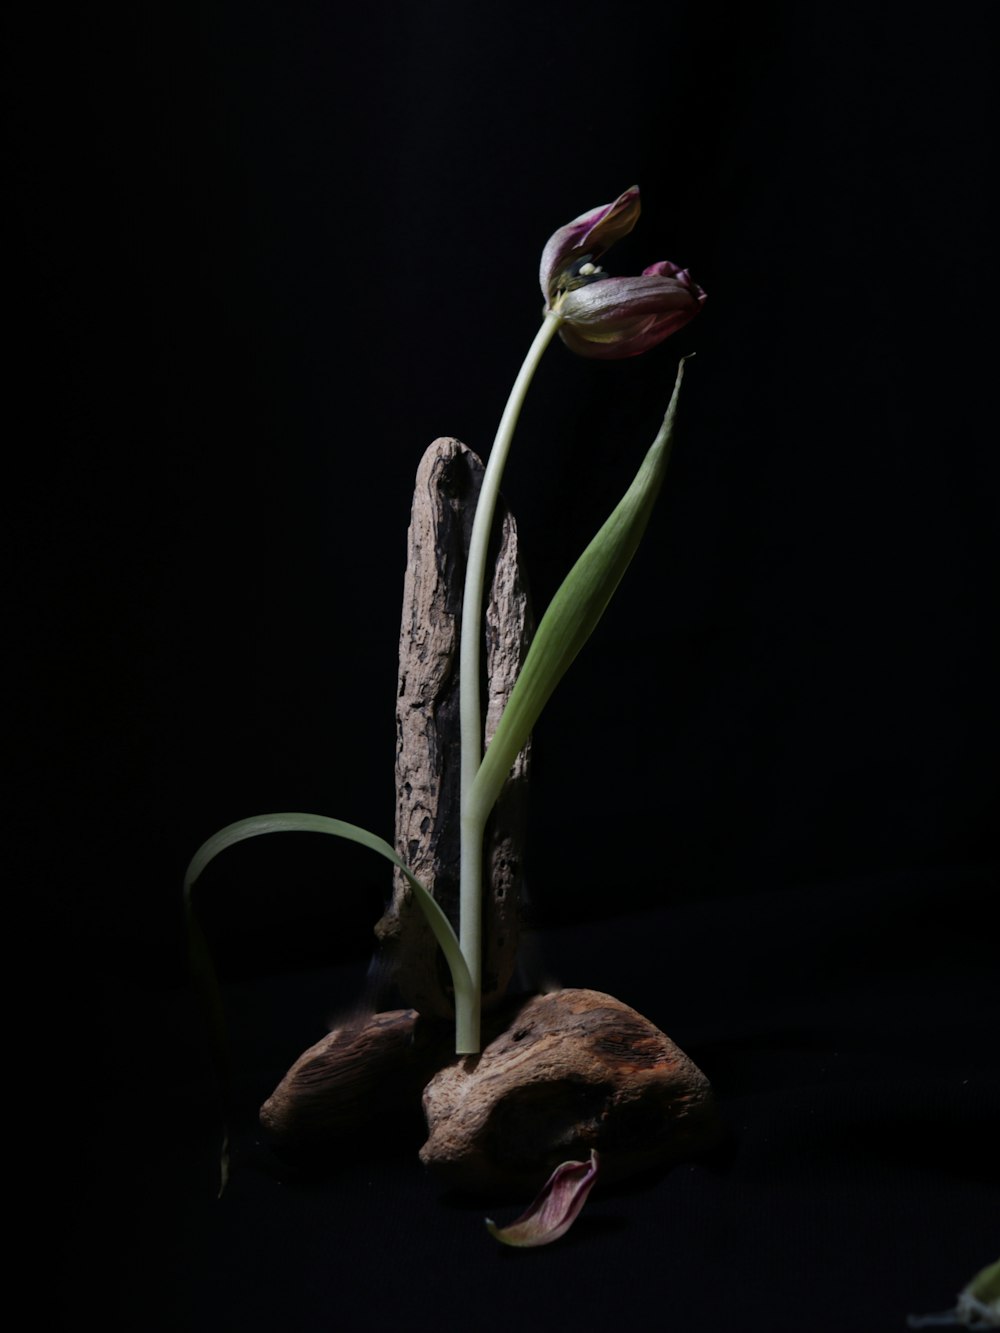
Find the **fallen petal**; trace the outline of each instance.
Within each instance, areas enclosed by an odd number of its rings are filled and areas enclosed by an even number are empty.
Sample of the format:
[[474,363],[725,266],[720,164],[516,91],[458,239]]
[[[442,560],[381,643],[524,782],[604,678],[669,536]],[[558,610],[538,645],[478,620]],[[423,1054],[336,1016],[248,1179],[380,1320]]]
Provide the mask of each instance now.
[[598,1153],[592,1149],[589,1162],[568,1161],[557,1167],[527,1211],[514,1222],[505,1227],[499,1227],[490,1219],[486,1219],[486,1227],[496,1239],[506,1245],[523,1248],[540,1246],[553,1242],[566,1233],[582,1209],[597,1176],[599,1165]]

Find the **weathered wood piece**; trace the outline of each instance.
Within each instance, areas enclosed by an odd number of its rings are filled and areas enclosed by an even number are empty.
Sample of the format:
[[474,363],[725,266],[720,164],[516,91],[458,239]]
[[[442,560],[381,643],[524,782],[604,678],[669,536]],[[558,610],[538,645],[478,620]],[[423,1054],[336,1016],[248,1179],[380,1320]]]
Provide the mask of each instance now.
[[434,1025],[430,1032],[425,1025],[418,1031],[418,1015],[412,1008],[372,1014],[360,1020],[338,1025],[297,1059],[260,1111],[260,1122],[283,1145],[328,1152],[344,1146],[356,1133],[387,1114],[403,1119],[407,1111],[418,1111],[421,1091],[428,1077],[452,1055],[451,1032]]
[[642,1015],[609,995],[587,990],[564,991],[505,1000],[483,1022],[484,1051],[480,1057],[455,1057],[452,1024],[422,1018],[412,1009],[360,1015],[338,1026],[298,1059],[260,1111],[261,1124],[283,1148],[320,1161],[336,1158],[382,1130],[394,1140],[407,1124],[417,1125],[422,1107],[429,1134],[420,1158],[448,1188],[518,1196],[536,1190],[561,1161],[586,1159],[592,1147],[601,1152],[601,1180],[612,1181],[694,1155],[715,1143],[720,1128],[707,1078],[677,1046]]
[[[459,885],[459,643],[464,576],[473,517],[484,468],[478,457],[458,440],[443,438],[430,445],[418,468],[410,523],[400,639],[397,709],[396,849],[415,875],[431,891],[457,930]],[[494,1006],[504,994],[517,954],[524,816],[529,757],[527,747],[516,762],[492,818],[486,837],[483,969],[483,1008]],[[531,631],[527,591],[518,556],[516,524],[500,503],[488,568],[494,571],[487,601],[484,663],[485,741],[492,736],[526,653]],[[425,919],[401,873],[396,871],[391,904],[375,929],[387,955],[388,968],[405,1002],[425,1016],[450,1017],[453,1012],[449,974]]]
[[647,1019],[614,997],[589,990],[569,989],[529,998],[505,1030],[487,1045],[480,1056],[455,1060],[430,1078],[423,1100],[429,1135],[420,1158],[447,1185],[463,1189],[505,1192],[535,1190],[558,1164],[567,1160],[585,1160],[593,1147],[600,1153],[602,1180],[614,1180],[688,1156],[713,1143],[718,1131],[713,1099],[707,1079],[688,1057]]
[[[422,1117],[422,1094],[429,1077],[455,1059],[453,1022],[424,1019],[410,1008],[350,1015],[306,1051],[295,1062],[260,1110],[260,1123],[281,1145],[298,1150],[341,1151],[374,1122],[391,1121],[395,1127],[409,1118],[419,1125]],[[488,1041],[496,1037],[524,1002],[511,999],[492,1012],[483,1023],[483,1037]]]
[[[559,1163],[600,1151],[602,1179],[613,1180],[699,1152],[716,1138],[717,1124],[709,1082],[673,1042],[633,1009],[610,996],[587,990],[566,990],[522,999],[504,997],[517,954],[523,825],[528,769],[528,750],[518,756],[486,837],[483,1055],[455,1057],[450,980],[432,934],[403,877],[396,874],[392,903],[377,926],[383,960],[409,1008],[354,1016],[301,1055],[261,1110],[261,1122],[283,1146],[323,1156],[357,1143],[374,1124],[405,1122],[423,1108],[429,1134],[420,1157],[445,1183],[462,1189],[521,1194],[535,1190]],[[462,588],[474,507],[483,472],[480,460],[458,441],[442,438],[427,451],[418,471],[411,524],[401,632],[397,727],[397,850],[457,927],[459,876],[459,764],[458,668]],[[500,507],[491,557],[492,585],[487,598],[484,665],[485,740],[491,739],[528,648],[531,625],[513,518]]]

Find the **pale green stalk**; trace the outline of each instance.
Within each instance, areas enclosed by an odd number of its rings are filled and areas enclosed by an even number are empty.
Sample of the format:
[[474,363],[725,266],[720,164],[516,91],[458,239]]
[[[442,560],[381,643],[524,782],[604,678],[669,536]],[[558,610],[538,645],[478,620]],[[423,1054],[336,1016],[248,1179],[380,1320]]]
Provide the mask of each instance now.
[[460,647],[461,811],[460,914],[459,944],[471,978],[471,1002],[456,994],[456,1053],[477,1053],[480,1048],[480,1017],[482,974],[483,841],[489,810],[469,809],[468,796],[483,756],[483,723],[480,699],[480,660],[483,600],[487,552],[502,475],[524,398],[540,359],[562,321],[558,315],[548,312],[545,317],[518,374],[505,407],[485,469],[471,535],[464,590]]

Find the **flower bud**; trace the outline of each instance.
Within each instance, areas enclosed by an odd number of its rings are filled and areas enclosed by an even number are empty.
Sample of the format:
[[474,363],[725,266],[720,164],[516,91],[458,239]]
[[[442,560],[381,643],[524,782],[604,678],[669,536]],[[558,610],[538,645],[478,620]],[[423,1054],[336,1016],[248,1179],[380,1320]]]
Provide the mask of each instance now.
[[581,355],[599,359],[615,359],[640,354],[675,332],[696,315],[707,298],[686,270],[664,260],[650,266],[638,277],[609,277],[596,262],[614,242],[632,230],[640,212],[639,187],[632,187],[609,205],[591,211],[555,232],[543,251],[540,276],[547,311],[561,316],[560,336],[570,349]]

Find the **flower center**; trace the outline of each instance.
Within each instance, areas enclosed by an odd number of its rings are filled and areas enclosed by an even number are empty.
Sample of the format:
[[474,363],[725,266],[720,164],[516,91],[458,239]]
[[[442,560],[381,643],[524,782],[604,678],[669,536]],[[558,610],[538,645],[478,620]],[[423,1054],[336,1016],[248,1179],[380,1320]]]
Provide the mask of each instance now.
[[563,300],[568,293],[609,276],[601,266],[594,264],[592,254],[584,254],[573,263],[562,270],[555,285],[555,295],[548,308],[557,314]]
[[559,286],[561,291],[566,292],[571,291],[595,281],[608,276],[604,270],[593,262],[591,254],[585,254],[563,272]]

